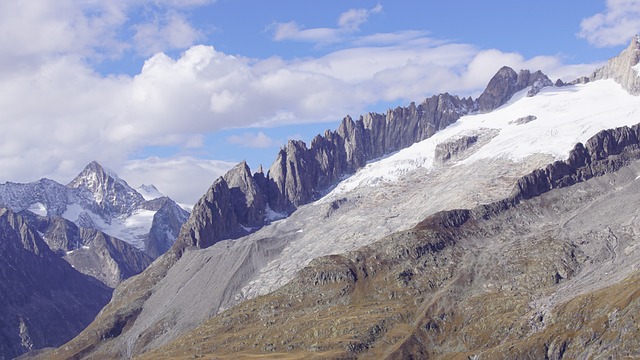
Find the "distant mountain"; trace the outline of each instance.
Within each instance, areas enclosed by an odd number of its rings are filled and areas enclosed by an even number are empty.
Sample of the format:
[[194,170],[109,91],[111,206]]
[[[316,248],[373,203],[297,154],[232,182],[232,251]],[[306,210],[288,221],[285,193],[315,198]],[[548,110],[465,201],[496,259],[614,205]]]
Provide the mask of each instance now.
[[[96,162],[91,162],[66,186],[47,179],[25,184],[11,183],[0,184],[0,205],[16,212],[30,212],[24,216],[41,232],[44,239],[50,246],[79,270],[98,279],[113,288],[121,281],[142,271],[153,259],[166,251],[174,242],[181,226],[189,214],[169,198],[150,196],[153,186],[146,186],[148,200],[116,175]],[[160,195],[156,188],[154,195]]]
[[638,204],[640,169],[640,102],[633,91],[640,53],[640,39],[634,37],[628,49],[590,76],[569,84],[553,83],[541,73],[501,68],[478,99],[462,99],[445,93],[383,114],[368,114],[355,121],[347,116],[338,129],[315,137],[309,148],[301,141],[289,141],[267,173],[253,172],[243,162],[215,182],[198,202],[173,246],[139,275],[121,284],[98,318],[64,347],[42,354],[42,358],[215,357],[267,356],[401,359],[439,357],[480,358],[542,358],[637,357],[639,328],[635,314],[640,307],[638,235],[640,231]]
[[160,192],[153,184],[149,185],[143,184],[137,188],[136,191],[140,194],[142,195],[145,200],[152,200],[158,198],[166,196]]
[[64,260],[50,250],[37,231],[22,217],[6,209],[0,209],[0,287],[0,359],[10,359],[29,350],[61,345],[73,337],[90,323],[111,297],[111,290],[94,279],[76,271]]

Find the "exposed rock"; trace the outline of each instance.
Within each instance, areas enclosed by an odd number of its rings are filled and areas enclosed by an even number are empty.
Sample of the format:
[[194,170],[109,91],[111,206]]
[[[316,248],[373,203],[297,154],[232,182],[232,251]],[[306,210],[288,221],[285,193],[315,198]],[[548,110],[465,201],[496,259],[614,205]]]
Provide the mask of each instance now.
[[30,350],[53,346],[59,346],[72,338],[88,325],[110,298],[111,290],[91,278],[76,271],[68,263],[52,252],[36,231],[20,216],[6,209],[0,209],[0,297],[0,358],[10,359]]
[[80,228],[72,222],[60,217],[44,217],[35,215],[31,212],[25,211],[20,214],[31,226],[42,234],[43,239],[52,251],[72,265],[77,271],[94,278],[110,288],[114,288],[124,280],[141,272],[152,262],[153,258],[129,244],[95,229]]
[[532,96],[538,93],[541,88],[547,86],[552,86],[553,84],[549,78],[541,72],[537,71],[533,74],[526,70],[522,70],[518,74],[512,69],[505,66],[498,71],[491,80],[484,91],[477,100],[479,112],[489,112],[503,105],[516,93],[528,87],[531,88],[527,95]]
[[248,166],[245,161],[243,161],[225,174],[224,177],[230,189],[232,198],[232,202],[240,223],[246,227],[258,227],[264,224],[266,201],[264,191],[259,185],[260,180],[256,181],[252,175]]
[[515,120],[509,122],[509,124],[519,125],[523,125],[535,120],[537,120],[537,117],[534,115],[526,115],[528,116],[521,117]]
[[471,135],[469,136],[464,136],[450,142],[441,143],[436,146],[435,153],[435,161],[441,164],[446,162],[450,160],[454,156],[466,150],[478,142],[478,135]]
[[571,83],[583,83],[603,79],[612,79],[621,85],[632,95],[640,95],[640,80],[638,64],[640,60],[640,36],[636,35],[631,40],[629,46],[617,56],[609,60],[606,65],[598,69],[588,77],[578,79]]
[[519,180],[514,197],[516,199],[528,199],[539,195],[552,189],[569,186],[579,182],[585,181],[593,177],[614,172],[626,165],[631,161],[640,158],[640,123],[630,128],[624,127],[602,131],[590,138],[585,145],[578,143],[570,153],[569,158],[565,161],[556,161],[545,168],[537,170]]
[[152,224],[148,235],[145,241],[145,253],[152,258],[156,258],[166,252],[175,242],[180,232],[182,225],[187,221],[189,214],[171,199],[166,197],[155,199],[160,205],[153,217]]
[[94,199],[99,208],[95,212],[99,214],[103,213],[110,214],[125,214],[137,208],[139,204],[145,203],[145,199],[137,192],[133,189],[129,187],[127,183],[116,175],[106,170],[97,162],[93,161],[85,167],[83,171],[67,185],[69,188],[78,189],[85,192],[85,196]]

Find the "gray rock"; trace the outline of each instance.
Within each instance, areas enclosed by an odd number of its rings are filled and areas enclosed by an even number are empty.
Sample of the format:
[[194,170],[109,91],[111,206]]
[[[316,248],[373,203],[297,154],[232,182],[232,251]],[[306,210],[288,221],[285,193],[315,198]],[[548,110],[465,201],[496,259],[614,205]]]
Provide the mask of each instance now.
[[94,229],[86,228],[81,228],[72,222],[61,217],[44,217],[36,215],[28,211],[18,213],[32,227],[42,234],[42,238],[52,251],[72,265],[77,271],[94,278],[110,288],[114,288],[124,280],[141,272],[152,262],[153,258],[129,244],[121,240]]
[[598,69],[588,77],[583,77],[573,81],[572,84],[585,83],[592,81],[603,79],[612,79],[623,86],[631,95],[640,95],[640,82],[639,71],[633,68],[640,60],[640,36],[636,35],[631,39],[629,46],[617,56],[609,60],[606,65]]
[[259,182],[252,176],[249,168],[244,160],[224,175],[226,181],[231,192],[233,206],[236,212],[239,222],[246,227],[259,227],[264,224],[266,201],[264,190],[260,187]]
[[440,164],[444,163],[448,161],[454,156],[468,149],[472,146],[477,143],[478,139],[478,135],[472,135],[468,136],[464,136],[459,138],[454,141],[449,142],[441,143],[436,146],[434,158],[435,162]]
[[540,89],[546,86],[554,86],[549,78],[540,71],[531,74],[529,70],[522,70],[518,73],[506,66],[501,68],[491,80],[484,91],[477,100],[478,106],[480,112],[489,112],[494,110],[506,103],[514,94],[530,86],[527,96],[532,96],[538,93]]
[[66,186],[72,189],[78,189],[86,198],[94,200],[98,207],[94,212],[98,214],[126,214],[139,207],[145,200],[138,192],[133,189],[123,180],[118,177],[114,174],[109,172],[96,162],[94,161],[85,167],[83,171]]
[[50,250],[38,233],[25,219],[9,210],[0,209],[0,293],[0,358],[13,358],[29,350],[61,345],[72,338],[88,325],[110,298],[111,290],[91,278],[76,271],[66,262]]
[[171,199],[167,197],[158,198],[153,200],[160,205],[153,217],[152,225],[145,241],[145,253],[155,259],[166,252],[175,242],[182,226],[188,220],[189,213],[183,209]]
[[537,117],[534,115],[529,115],[525,116],[509,122],[509,124],[519,125],[523,125],[535,120],[537,120]]

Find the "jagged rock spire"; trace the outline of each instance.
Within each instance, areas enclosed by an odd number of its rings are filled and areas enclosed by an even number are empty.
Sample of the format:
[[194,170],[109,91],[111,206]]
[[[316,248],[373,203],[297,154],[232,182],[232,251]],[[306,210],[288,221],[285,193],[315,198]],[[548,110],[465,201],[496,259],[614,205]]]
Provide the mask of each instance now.
[[629,46],[625,49],[617,56],[609,60],[606,65],[598,69],[588,77],[583,77],[576,80],[572,83],[582,83],[604,79],[612,79],[618,83],[632,95],[640,95],[640,66],[638,66],[640,59],[640,35],[634,35],[631,40]]

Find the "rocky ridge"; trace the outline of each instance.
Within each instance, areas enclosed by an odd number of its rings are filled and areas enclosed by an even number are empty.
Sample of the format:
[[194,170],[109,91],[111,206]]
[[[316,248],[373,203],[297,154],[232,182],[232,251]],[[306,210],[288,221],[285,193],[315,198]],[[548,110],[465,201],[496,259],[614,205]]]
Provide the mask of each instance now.
[[93,279],[74,270],[68,263],[52,252],[36,230],[21,216],[6,209],[0,209],[0,256],[2,260],[0,264],[0,358],[10,359],[30,350],[61,345],[73,337],[90,323],[101,309],[110,300],[111,290]]
[[125,242],[95,229],[79,227],[74,223],[61,217],[45,217],[26,211],[19,213],[31,227],[37,230],[47,245],[52,251],[65,260],[78,271],[96,279],[109,288],[114,288],[124,280],[143,271],[154,260],[150,256]]
[[463,115],[476,111],[489,112],[503,105],[517,92],[529,88],[529,96],[534,96],[543,86],[553,86],[552,82],[539,71],[532,73],[525,69],[518,73],[504,66],[492,79],[479,99],[461,98],[446,93],[430,97],[420,104],[411,103],[408,107],[399,107],[384,114],[369,113],[354,121],[350,116],[344,118],[336,131],[326,131],[324,135],[314,137],[309,148],[303,141],[291,140],[278,154],[265,177],[261,170],[252,175],[247,165],[243,162],[216,181],[194,208],[194,215],[180,237],[180,249],[188,246],[207,247],[223,239],[236,238],[251,232],[269,222],[266,214],[270,211],[289,215],[298,207],[317,199],[344,176],[360,169],[368,162],[428,138],[456,121]]
[[[173,244],[182,224],[189,214],[170,199],[165,197],[147,200],[114,173],[104,168],[94,160],[66,186],[49,179],[43,179],[27,184],[11,183],[0,184],[0,205],[17,212],[28,210],[42,216],[55,217],[63,217],[74,222],[79,227],[100,230],[131,244],[138,246],[139,250],[146,251],[148,255],[154,258],[164,252]],[[124,235],[114,233],[110,227],[115,224],[121,222],[141,211],[160,213],[150,224],[150,232],[133,231]]]
[[585,83],[590,81],[594,81],[602,79],[612,79],[623,86],[628,92],[634,95],[640,95],[640,68],[637,66],[640,60],[640,35],[635,35],[630,42],[629,46],[618,56],[609,60],[606,65],[598,69],[589,76],[579,78],[571,83]]

